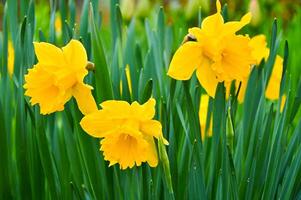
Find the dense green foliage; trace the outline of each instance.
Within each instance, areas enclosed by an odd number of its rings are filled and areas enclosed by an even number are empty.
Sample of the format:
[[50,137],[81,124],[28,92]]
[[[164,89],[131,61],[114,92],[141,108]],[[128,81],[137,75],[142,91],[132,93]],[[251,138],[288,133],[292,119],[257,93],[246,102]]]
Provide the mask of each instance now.
[[[252,28],[246,33],[256,35],[263,27],[270,40],[271,53],[267,62],[254,69],[250,77],[244,103],[238,104],[234,89],[230,98],[226,99],[223,84],[219,85],[215,99],[210,99],[209,114],[213,113],[213,137],[201,142],[198,114],[200,95],[204,93],[195,76],[189,81],[175,81],[166,75],[171,57],[180,44],[190,25],[197,26],[201,21],[201,11],[189,23],[175,13],[165,14],[164,8],[155,6],[151,11],[148,18],[133,18],[129,21],[123,20],[117,0],[110,0],[110,23],[107,23],[106,15],[97,11],[101,4],[96,0],[85,0],[80,11],[76,6],[74,0],[64,1],[50,1],[51,6],[45,3],[35,5],[34,1],[8,0],[3,7],[2,28],[0,36],[0,199],[168,199],[301,199],[301,117],[300,109],[301,97],[300,58],[299,54],[301,29],[300,25],[301,13],[298,13],[283,32],[277,21],[268,16],[262,23],[262,27]],[[24,75],[36,62],[32,41],[46,41],[61,46],[67,43],[71,38],[79,39],[85,46],[90,61],[95,63],[95,72],[91,72],[85,81],[94,87],[93,93],[97,103],[110,99],[145,102],[152,95],[157,101],[157,110],[156,119],[160,120],[163,126],[163,131],[170,144],[166,147],[169,160],[170,174],[168,168],[168,160],[162,159],[157,168],[151,168],[145,164],[140,167],[121,171],[117,165],[110,168],[99,150],[99,140],[91,137],[84,132],[79,125],[82,115],[79,111],[74,100],[67,103],[64,111],[45,116],[40,115],[38,106],[31,106],[22,86],[24,82]],[[264,96],[264,92],[277,52],[284,57],[284,70],[281,86],[281,95],[286,94],[287,98],[284,110],[280,114],[280,101],[270,102]],[[12,41],[15,51],[14,75],[10,78],[7,72],[7,58],[8,40]],[[62,24],[61,35],[55,27],[56,12],[60,13]],[[132,95],[129,89],[125,68],[129,64],[132,86]],[[48,6],[50,11],[44,11],[43,7]],[[160,145],[160,155],[165,154]],[[122,81],[122,94],[119,88]]]

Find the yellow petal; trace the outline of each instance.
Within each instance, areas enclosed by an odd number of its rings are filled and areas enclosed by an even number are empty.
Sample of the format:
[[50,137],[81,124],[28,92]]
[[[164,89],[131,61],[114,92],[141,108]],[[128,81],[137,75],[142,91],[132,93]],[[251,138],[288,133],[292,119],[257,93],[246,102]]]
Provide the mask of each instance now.
[[252,55],[256,62],[255,64],[259,65],[262,59],[266,59],[268,57],[269,53],[269,49],[267,48],[267,44],[265,35],[261,34],[262,35],[259,35],[252,37],[249,43],[249,45],[252,49]]
[[245,14],[241,19],[240,21],[232,21],[225,23],[223,29],[223,33],[221,33],[225,35],[229,34],[233,34],[240,30],[241,29],[246,25],[250,23],[252,16],[250,11],[249,13]]
[[148,145],[148,149],[147,147],[145,151],[146,160],[151,167],[156,167],[158,164],[158,158],[156,146],[154,142],[154,141],[153,137],[150,136],[146,136],[144,137],[146,141],[147,141],[149,146]]
[[168,75],[173,78],[179,80],[189,80],[192,75],[194,71],[200,63],[202,59],[202,54],[201,47],[198,42],[186,42],[177,50],[173,57],[168,71]]
[[131,117],[133,117],[142,121],[145,120],[149,120],[153,118],[155,114],[155,106],[156,102],[154,98],[150,98],[147,102],[142,105],[141,105],[137,102],[136,101],[131,104]]
[[83,118],[80,123],[81,126],[85,132],[94,137],[101,138],[106,136],[110,134],[113,134],[121,128],[123,121],[124,120],[116,119],[109,119],[109,116],[107,116],[106,112],[102,110],[97,111],[89,114],[83,117]]
[[112,119],[121,119],[128,118],[132,116],[131,113],[131,107],[129,103],[125,101],[112,100],[108,100],[108,101],[103,102],[100,104],[103,109],[104,112]]
[[41,42],[34,42],[34,47],[37,58],[40,64],[43,65],[51,67],[61,67],[64,65],[65,61],[62,50],[59,48],[49,43]]
[[156,120],[147,120],[149,121],[142,122],[140,126],[140,130],[144,133],[148,135],[156,137],[158,139],[162,134],[162,126],[160,122]]
[[77,102],[79,108],[81,112],[85,115],[97,111],[97,106],[94,98],[91,91],[93,88],[90,86],[82,83],[78,83],[73,89],[73,95],[75,98]]
[[77,40],[72,39],[66,46],[62,48],[64,57],[67,63],[68,63],[68,67],[72,68],[73,69],[84,69],[86,72],[85,68],[88,62],[87,60],[87,56],[86,51],[83,45]]
[[223,30],[224,20],[218,9],[218,12],[215,14],[209,16],[205,18],[202,22],[201,29],[202,27],[202,32],[208,36],[212,36],[212,37],[220,35],[222,30]]
[[272,73],[267,86],[265,94],[266,98],[270,99],[271,100],[275,100],[279,98],[280,89],[281,81],[283,66],[283,59],[279,56],[277,54],[276,58],[275,63],[273,67]]
[[205,58],[201,65],[197,68],[196,74],[199,81],[203,88],[205,89],[209,96],[213,97],[214,98],[217,85],[218,85],[218,80],[216,76],[214,71],[212,70],[210,66],[211,64],[209,60]]

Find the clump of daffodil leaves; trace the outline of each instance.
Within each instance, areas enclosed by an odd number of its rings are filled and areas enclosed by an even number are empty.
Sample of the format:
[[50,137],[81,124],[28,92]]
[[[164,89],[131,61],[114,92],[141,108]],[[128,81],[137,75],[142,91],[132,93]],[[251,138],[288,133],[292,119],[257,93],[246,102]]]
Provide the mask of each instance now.
[[[34,43],[34,47],[38,63],[31,68],[25,76],[25,95],[31,98],[29,103],[39,105],[41,114],[50,114],[64,109],[64,105],[74,96],[80,110],[84,116],[80,123],[83,130],[93,137],[101,138],[100,149],[104,155],[104,159],[110,162],[110,166],[118,163],[121,169],[131,168],[135,166],[139,166],[146,161],[151,167],[156,167],[158,163],[157,149],[154,138],[162,141],[166,146],[169,142],[163,138],[161,121],[155,120],[155,99],[151,98],[145,103],[141,105],[136,101],[131,104],[125,101],[117,100],[110,100],[102,102],[99,110],[91,92],[93,88],[89,85],[84,83],[84,78],[88,73],[87,66],[88,62],[85,47],[77,40],[72,39],[65,47],[59,48],[46,42]],[[221,2],[216,1],[217,13],[204,19],[200,28],[195,27],[188,30],[189,41],[182,44],[174,55],[169,66],[168,75],[177,80],[189,80],[195,70],[200,83],[208,95],[202,95],[199,114],[200,125],[203,139],[205,138],[205,129],[209,98],[214,97],[218,83],[223,82],[228,90],[234,80],[237,86],[241,82],[241,88],[238,97],[239,102],[243,102],[247,82],[252,68],[259,64],[262,59],[267,59],[270,50],[266,47],[266,40],[264,34],[251,38],[246,35],[237,34],[237,32],[250,22],[251,18],[250,12],[243,16],[240,21],[230,21],[225,23],[221,13]],[[265,94],[268,99],[275,100],[279,95],[283,59],[277,55],[272,74]],[[206,135],[212,136],[211,121]]]

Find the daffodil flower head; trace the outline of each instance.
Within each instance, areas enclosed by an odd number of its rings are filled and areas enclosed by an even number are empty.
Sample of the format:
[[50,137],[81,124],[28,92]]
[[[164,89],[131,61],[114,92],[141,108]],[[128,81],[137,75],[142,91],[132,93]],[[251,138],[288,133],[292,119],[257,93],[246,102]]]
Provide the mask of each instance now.
[[251,54],[251,48],[249,45],[249,36],[237,35],[235,33],[251,21],[251,14],[249,13],[242,17],[240,21],[231,21],[225,23],[221,13],[221,6],[219,1],[216,1],[217,13],[205,18],[202,23],[201,28],[194,27],[188,30],[189,34],[195,38],[195,41],[189,41],[183,44],[176,52],[173,57],[168,71],[168,75],[177,80],[189,80],[195,70],[197,77],[202,86],[207,92],[209,96],[214,97],[216,88],[218,83],[223,81],[230,82],[234,80],[241,80],[249,75],[254,60]]
[[[271,100],[277,100],[279,97],[281,81],[283,68],[283,58],[277,54],[273,68],[265,93],[266,98],[270,99]],[[260,34],[255,36],[250,39],[249,45],[252,49],[252,53],[251,54],[254,60],[254,64],[259,65],[262,60],[263,60],[267,61],[270,51],[270,50],[267,46],[266,38],[265,35]],[[238,100],[241,104],[242,103],[244,99],[245,93],[247,87],[248,77],[242,80],[241,81],[241,85],[240,90],[238,96]],[[236,87],[238,90],[239,83],[240,82],[236,81]]]
[[83,83],[83,79],[89,73],[86,69],[87,62],[87,55],[84,47],[78,40],[71,40],[66,46],[61,49],[51,44],[43,42],[38,43],[34,43],[35,52],[38,60],[38,62],[33,68],[28,70],[28,74],[25,77],[25,82],[24,87],[25,91],[25,95],[31,97],[30,101],[32,105],[39,104],[41,114],[49,114],[58,111],[62,111],[66,102],[73,96],[74,96],[82,113],[85,114],[97,110],[96,104],[91,92],[92,87]]
[[130,104],[125,101],[110,100],[102,103],[101,104],[102,109],[85,116],[80,123],[83,129],[90,135],[98,138],[102,138],[100,151],[103,151],[104,159],[110,162],[110,166],[119,163],[121,169],[131,168],[135,165],[140,166],[143,162],[147,162],[152,168],[158,165],[158,159],[156,147],[154,142],[154,138],[158,139],[162,137],[165,144],[169,144],[163,137],[161,123],[153,118],[155,114],[155,99],[152,98],[142,105],[137,102]]

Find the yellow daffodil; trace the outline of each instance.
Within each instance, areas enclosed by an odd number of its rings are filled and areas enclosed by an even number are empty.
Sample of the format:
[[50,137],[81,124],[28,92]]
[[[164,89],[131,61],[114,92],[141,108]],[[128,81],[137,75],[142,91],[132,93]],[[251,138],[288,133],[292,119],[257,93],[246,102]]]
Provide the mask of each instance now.
[[249,74],[254,60],[251,54],[251,49],[249,45],[250,37],[234,34],[251,21],[251,14],[249,13],[242,17],[241,21],[232,21],[224,23],[224,20],[221,14],[221,6],[218,0],[216,1],[217,13],[208,17],[203,20],[201,28],[193,28],[189,29],[188,42],[186,42],[178,49],[173,57],[168,71],[168,75],[177,80],[189,80],[195,70],[198,80],[202,86],[211,97],[214,97],[216,88],[219,82],[230,82],[234,80],[244,80]]
[[204,140],[206,136],[212,136],[212,121],[210,117],[210,124],[208,129],[206,131],[207,115],[208,112],[209,96],[204,94],[201,97],[200,101],[199,114],[199,120],[201,131],[201,136],[202,140]]
[[59,13],[56,14],[56,15],[54,24],[56,33],[59,35],[61,35],[62,31],[62,22],[61,17]]
[[129,89],[130,94],[132,94],[132,84],[130,72],[130,68],[129,65],[126,65],[125,72],[126,73],[126,77]]
[[[265,93],[266,98],[270,99],[271,100],[277,100],[279,97],[280,88],[282,72],[283,68],[283,58],[278,55],[277,54],[271,75]],[[267,47],[266,37],[263,35],[258,35],[253,37],[250,41],[249,45],[251,46],[252,50],[252,54],[253,58],[257,61],[253,64],[259,65],[262,59],[267,60],[269,55],[270,51]],[[247,87],[248,77],[241,82],[241,88],[238,96],[238,100],[240,103],[243,102],[244,97],[246,88]],[[238,86],[238,82],[236,85]]]
[[286,102],[286,96],[284,93],[281,98],[280,109],[281,114],[282,113]]
[[34,43],[35,52],[38,60],[38,62],[33,68],[28,70],[28,74],[25,77],[25,82],[24,87],[25,91],[25,95],[31,97],[30,101],[32,105],[39,104],[41,114],[49,114],[58,111],[62,111],[66,102],[73,96],[74,96],[78,104],[80,110],[83,114],[87,114],[98,109],[91,93],[92,87],[83,82],[84,77],[88,74],[86,67],[88,63],[85,49],[79,41],[75,40],[71,40],[66,46],[61,49],[51,44],[43,42],[38,43]]
[[12,77],[14,70],[14,50],[13,45],[11,41],[9,41],[8,44],[8,57],[7,64],[8,68],[6,69],[8,69],[8,73],[10,76],[11,77]]
[[279,97],[281,81],[283,68],[283,58],[278,55],[277,54],[273,68],[272,73],[269,80],[265,93],[266,98],[270,99],[271,100],[277,100]]
[[249,10],[252,14],[252,19],[251,23],[253,26],[257,26],[260,22],[262,17],[261,16],[260,6],[258,0],[250,0],[249,6]]
[[[152,167],[157,166],[158,162],[157,150],[154,141],[154,136],[156,139],[163,138],[161,123],[153,118],[155,114],[155,99],[151,98],[145,104],[141,105],[135,101],[131,104],[124,101],[111,100],[101,103],[102,109],[85,116],[80,123],[83,129],[91,136],[104,139],[101,140],[101,146],[100,150],[104,152],[104,159],[110,162],[110,166],[119,163],[121,169],[131,168],[135,165],[140,166],[143,162],[147,162]],[[164,139],[163,139],[165,144],[169,143]]]
[[[125,72],[127,84],[129,89],[130,95],[132,95],[132,84],[130,72],[130,68],[128,64],[127,64],[125,68]],[[120,92],[122,95],[123,91],[122,80],[120,80],[120,86],[119,84],[120,88]]]

